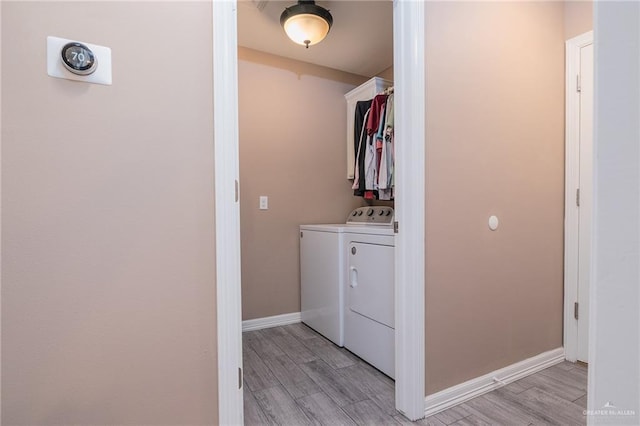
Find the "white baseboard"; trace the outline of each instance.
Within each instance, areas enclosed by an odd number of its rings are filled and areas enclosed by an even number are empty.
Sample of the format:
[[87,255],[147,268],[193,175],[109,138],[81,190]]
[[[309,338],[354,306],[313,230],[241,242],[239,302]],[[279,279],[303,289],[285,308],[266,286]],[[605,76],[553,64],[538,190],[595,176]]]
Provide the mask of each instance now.
[[440,412],[478,396],[520,379],[524,377],[564,361],[565,357],[563,348],[559,348],[538,355],[460,384],[430,395],[425,398],[425,416],[429,416]]
[[242,331],[244,332],[280,326],[297,323],[301,322],[301,312],[294,312],[291,313],[267,317],[248,320],[242,321]]

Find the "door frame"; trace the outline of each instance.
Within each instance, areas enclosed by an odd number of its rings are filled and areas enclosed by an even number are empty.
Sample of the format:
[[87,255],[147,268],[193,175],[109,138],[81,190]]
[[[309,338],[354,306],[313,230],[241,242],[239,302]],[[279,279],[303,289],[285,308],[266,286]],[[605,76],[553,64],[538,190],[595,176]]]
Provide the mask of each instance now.
[[[399,223],[399,231],[396,237],[395,271],[396,377],[396,408],[411,420],[422,418],[425,413],[425,342],[424,325],[425,249],[425,72],[424,37],[425,5],[423,1],[407,0],[394,0],[394,74],[398,82],[395,86],[395,105],[397,116],[395,123],[396,139],[411,142],[396,145],[396,219]],[[213,0],[213,50],[215,193],[218,377],[218,398],[219,424],[243,424],[243,394],[238,385],[241,380],[240,369],[242,364],[240,235],[239,204],[238,78],[237,73],[237,0]]]
[[580,71],[580,49],[593,43],[593,30],[566,41],[565,118],[565,192],[564,275],[564,331],[563,342],[566,359],[573,362],[577,361],[578,343],[578,329],[577,322],[574,317],[574,304],[578,299],[578,266],[579,244],[579,209],[576,204],[576,190],[579,186],[580,120],[580,96],[576,89],[576,77]]
[[216,289],[218,381],[218,425],[243,425],[242,354],[241,273],[239,190],[238,88],[237,55],[237,5],[235,0],[212,0],[213,48],[214,157],[215,199]]
[[412,421],[425,416],[425,235],[425,166],[426,162],[425,147],[426,140],[425,21],[425,2],[412,0],[394,0],[393,36],[394,40],[394,76],[395,140],[400,141],[395,147],[395,180],[396,184],[395,203],[395,215],[398,226],[395,242],[395,341],[396,408]]

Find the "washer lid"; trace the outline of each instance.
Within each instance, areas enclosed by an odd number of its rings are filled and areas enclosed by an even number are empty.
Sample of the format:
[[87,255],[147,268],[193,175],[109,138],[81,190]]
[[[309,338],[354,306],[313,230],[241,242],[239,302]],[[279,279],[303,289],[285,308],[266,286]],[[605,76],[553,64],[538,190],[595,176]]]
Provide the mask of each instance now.
[[341,233],[345,232],[346,224],[308,224],[306,225],[300,225],[300,230],[303,231],[331,232],[334,233]]

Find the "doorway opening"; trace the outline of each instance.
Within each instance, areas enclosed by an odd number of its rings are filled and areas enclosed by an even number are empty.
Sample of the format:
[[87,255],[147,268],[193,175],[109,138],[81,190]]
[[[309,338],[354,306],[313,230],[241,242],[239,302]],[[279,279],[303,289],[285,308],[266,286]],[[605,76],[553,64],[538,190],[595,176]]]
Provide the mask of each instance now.
[[[396,245],[396,282],[403,282],[401,288],[396,287],[396,407],[409,418],[416,419],[424,416],[424,240],[424,206],[422,202],[424,191],[424,49],[415,49],[415,44],[423,45],[424,6],[418,2],[394,3],[394,45],[401,48],[394,51],[396,82],[396,110],[399,117],[396,123],[397,137],[412,138],[411,154],[407,149],[397,149],[396,162],[398,169],[396,184],[401,190],[397,193],[396,214],[400,227]],[[238,385],[241,371],[229,365],[241,366],[240,290],[238,286],[240,276],[238,183],[237,118],[237,96],[233,95],[237,82],[237,64],[234,57],[237,42],[235,37],[228,37],[236,24],[236,2],[214,2],[214,88],[216,95],[216,196],[217,247],[231,248],[223,254],[218,249],[218,317],[219,342],[220,422],[241,418],[242,396]],[[412,185],[402,185],[411,176]],[[226,27],[219,24],[226,19]],[[226,136],[224,142],[219,138]]]

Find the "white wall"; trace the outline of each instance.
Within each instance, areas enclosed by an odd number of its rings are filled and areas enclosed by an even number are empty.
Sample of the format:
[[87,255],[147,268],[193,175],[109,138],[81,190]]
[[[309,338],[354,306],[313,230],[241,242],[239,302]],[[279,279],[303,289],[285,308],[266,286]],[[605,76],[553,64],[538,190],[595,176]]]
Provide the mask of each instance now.
[[[589,410],[601,410],[599,414],[588,416],[589,424],[640,424],[640,270],[640,143],[640,2],[595,2],[594,23],[595,45],[595,144],[594,277],[591,292],[592,327],[590,333]],[[635,411],[633,415],[619,415],[618,410]],[[617,408],[603,408],[608,403]]]

